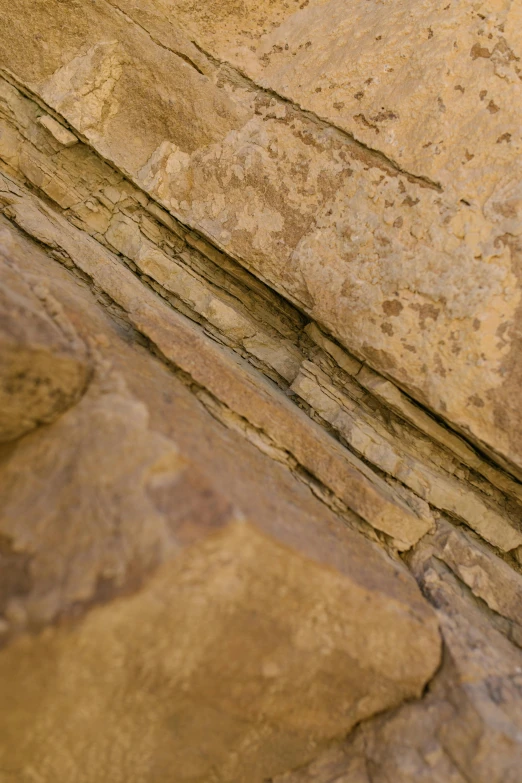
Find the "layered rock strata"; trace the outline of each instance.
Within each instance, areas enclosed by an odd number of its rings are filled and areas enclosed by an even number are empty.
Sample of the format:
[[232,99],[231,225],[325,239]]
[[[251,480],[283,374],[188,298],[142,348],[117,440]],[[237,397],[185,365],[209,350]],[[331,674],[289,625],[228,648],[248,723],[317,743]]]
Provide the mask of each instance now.
[[522,470],[518,391],[520,176],[520,10],[517,3],[436,3],[400,2],[390,11],[390,3],[358,0],[347,10],[343,1],[195,4],[165,0],[100,0],[65,4],[56,0],[20,0],[5,4],[0,63],[61,115],[99,151],[189,225],[202,229],[214,242],[328,328],[347,347],[472,438]]
[[[14,0],[2,8],[7,23],[0,33],[0,644],[0,680],[8,706],[0,718],[0,781],[244,781],[382,783],[402,781],[517,783],[522,765],[522,496],[517,351],[520,115],[516,9],[419,7],[355,2],[349,19],[343,2],[256,5],[156,1],[32,2]],[[427,39],[412,53],[423,24]]]
[[[6,446],[2,458],[0,499],[1,625],[0,679],[7,707],[0,721],[0,770],[13,770],[16,779],[30,780],[33,768],[52,778],[131,780],[249,780],[283,772],[313,757],[327,741],[343,735],[362,719],[418,695],[439,664],[440,642],[436,617],[405,568],[358,532],[355,514],[350,529],[285,468],[210,417],[187,380],[151,354],[150,344],[140,340],[124,310],[98,304],[108,295],[85,276],[79,279],[6,221],[0,234],[0,250],[20,284],[29,280],[89,356],[94,375],[80,400],[51,425],[45,424]],[[114,283],[164,341],[183,344],[184,333],[166,305],[106,250],[100,260]],[[220,375],[241,392],[241,374],[263,400],[250,375],[210,340],[201,361],[229,362],[230,376]],[[72,226],[84,263],[94,262],[97,249]],[[50,217],[26,206],[25,215],[45,233]],[[356,471],[351,467],[345,476],[358,492]],[[55,216],[56,225],[67,235],[68,223]],[[53,341],[41,330],[41,343]]]

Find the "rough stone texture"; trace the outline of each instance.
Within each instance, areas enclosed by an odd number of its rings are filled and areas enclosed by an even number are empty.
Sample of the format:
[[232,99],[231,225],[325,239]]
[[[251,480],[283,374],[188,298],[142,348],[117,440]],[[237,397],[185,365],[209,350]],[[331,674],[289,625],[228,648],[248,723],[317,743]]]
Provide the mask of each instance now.
[[[76,337],[68,324],[60,320],[60,312],[45,286],[32,289],[8,262],[6,256],[5,233],[0,237],[0,278],[2,283],[0,293],[0,443],[16,439],[40,424],[51,422],[79,399],[88,381],[90,369],[85,347]],[[55,319],[50,318],[45,308],[54,310]]]
[[522,11],[518,0],[474,3],[365,0],[243,1],[141,0],[0,0],[0,457],[0,688],[7,708],[0,712],[0,783],[100,782],[128,783],[519,783],[522,760],[522,475],[519,337],[521,43]]
[[[72,150],[57,146],[41,128],[41,109],[7,82],[0,82],[3,97],[4,161],[64,210],[63,216],[83,233],[66,226],[38,200],[30,199],[8,178],[3,180],[1,198],[10,217],[70,265],[75,263],[128,312],[131,319],[162,352],[188,372],[221,402],[247,420],[250,436],[277,458],[297,462],[372,526],[392,537],[395,546],[406,550],[434,525],[427,501],[462,518],[491,543],[509,552],[522,544],[520,527],[522,492],[519,485],[476,454],[470,446],[438,424],[395,387],[346,352],[254,278],[177,222],[79,142]],[[160,305],[114,257],[114,252],[175,308],[288,392],[319,423],[330,426],[330,432],[394,480],[394,492],[352,452],[338,447],[265,383],[260,383],[259,372],[245,374],[168,308]],[[185,337],[173,343],[161,328],[154,311],[160,307],[163,317]],[[486,478],[473,489],[468,468]],[[145,321],[143,303],[152,303]],[[234,425],[246,429],[235,416]],[[399,491],[410,511],[398,497]]]
[[411,704],[362,725],[354,733],[347,743],[329,751],[308,767],[276,778],[277,783],[377,783],[425,781],[429,783],[518,783],[522,761],[521,728],[522,696],[522,654],[491,627],[452,577],[429,559],[421,569],[423,587],[437,606],[446,650],[443,663],[422,701]]
[[[96,301],[37,247],[5,227],[14,264],[37,284],[51,286],[66,318],[73,312],[82,335],[91,341],[95,375],[84,398],[53,425],[18,440],[3,456],[0,525],[2,548],[0,679],[8,708],[0,726],[0,769],[19,769],[18,780],[31,780],[32,768],[54,780],[74,776],[91,781],[106,776],[115,781],[166,779],[176,769],[174,780],[260,780],[310,759],[326,741],[342,735],[361,719],[419,694],[439,662],[439,636],[435,617],[406,570],[322,507],[302,486],[237,436],[225,445],[221,429],[168,371],[97,311]],[[195,467],[186,435],[178,433],[178,418],[187,418],[188,441],[209,438]],[[158,387],[153,427],[148,411],[151,375]],[[258,499],[260,478],[271,490],[268,507]],[[244,463],[232,481],[226,477],[232,461]],[[136,397],[128,383],[141,390]]]
[[390,3],[359,0],[347,12],[342,0],[301,3],[200,3],[159,0],[117,0],[67,4],[52,0],[5,2],[6,23],[0,45],[0,63],[56,110],[107,159],[115,162],[169,209],[207,236],[326,326],[342,342],[454,425],[522,469],[521,420],[516,391],[519,387],[520,222],[520,32],[518,4],[509,2],[473,5],[410,2]]

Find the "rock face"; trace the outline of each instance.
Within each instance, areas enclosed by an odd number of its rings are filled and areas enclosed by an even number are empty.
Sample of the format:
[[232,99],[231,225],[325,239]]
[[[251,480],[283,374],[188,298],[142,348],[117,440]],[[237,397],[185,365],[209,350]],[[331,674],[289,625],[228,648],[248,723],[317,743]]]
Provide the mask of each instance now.
[[326,753],[307,768],[276,778],[277,783],[326,783],[333,780],[351,783],[386,783],[392,779],[407,783],[420,780],[456,783],[499,781],[514,783],[519,780],[522,751],[520,726],[522,717],[522,673],[520,654],[484,617],[455,580],[435,559],[427,559],[418,573],[427,595],[437,606],[445,647],[444,662],[423,699],[362,725],[345,744]]
[[[30,273],[35,285],[51,287],[61,305],[61,318],[75,317],[82,338],[89,342],[95,377],[81,400],[52,425],[15,441],[2,465],[0,536],[2,550],[0,679],[9,708],[0,724],[0,767],[21,769],[26,777],[34,766],[61,780],[82,769],[86,780],[166,780],[175,768],[174,780],[259,779],[285,771],[311,758],[325,742],[348,732],[358,721],[418,695],[439,664],[440,644],[437,620],[406,569],[312,498],[286,471],[237,436],[227,444],[219,426],[174,376],[144,349],[137,350],[129,333],[122,336],[89,294],[38,247],[8,227],[3,229],[20,276]],[[198,459],[179,431],[178,418],[187,416],[191,439],[211,439]],[[225,475],[239,459],[244,465],[238,480],[252,496],[248,503]],[[269,507],[259,504],[260,482],[270,485]],[[148,408],[153,406],[159,419],[170,418],[170,427],[152,424]],[[169,329],[158,299],[157,328]],[[147,401],[148,387],[157,383],[159,400]]]
[[466,434],[522,469],[522,424],[516,391],[519,385],[521,165],[520,8],[508,1],[465,7],[457,3],[396,3],[356,0],[347,11],[343,0],[282,3],[200,3],[159,0],[119,0],[66,4],[53,0],[22,0],[6,4],[0,63],[68,121],[99,151],[184,221],[199,230],[330,330],[342,343]]
[[0,783],[100,783],[332,783],[519,783],[522,759],[522,421],[520,394],[522,7],[514,2],[476,4],[322,0],[250,3],[176,0],[0,0],[4,23],[0,31],[0,685],[6,707],[0,714]]
[[[55,319],[48,316],[45,307],[56,307],[46,287],[40,287],[35,293],[9,264],[5,258],[0,258],[2,285],[0,292],[0,348],[2,359],[0,367],[0,443],[16,439],[40,424],[51,422],[80,398],[88,380],[89,367],[84,347],[59,319],[60,310],[54,312]],[[0,254],[6,248],[0,244]],[[37,293],[43,298],[43,302],[39,299]]]

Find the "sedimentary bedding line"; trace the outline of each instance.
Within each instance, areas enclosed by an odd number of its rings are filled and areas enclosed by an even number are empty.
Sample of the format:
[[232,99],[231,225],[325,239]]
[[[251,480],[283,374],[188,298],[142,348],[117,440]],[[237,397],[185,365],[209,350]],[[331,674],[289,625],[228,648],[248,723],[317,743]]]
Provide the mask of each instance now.
[[[304,107],[274,90],[259,84],[252,79],[241,70],[224,61],[220,60],[204,50],[195,40],[190,41],[200,52],[217,66],[225,69],[237,78],[241,79],[250,89],[261,92],[289,106],[306,119],[323,129],[333,131],[347,142],[374,156],[376,160],[376,165],[384,165],[414,184],[441,192],[443,191],[442,185],[425,176],[413,174],[402,168],[398,163],[378,149],[373,148],[356,138],[353,134],[333,123],[329,120]],[[233,82],[234,78],[229,75],[229,80]]]
[[[4,72],[7,81],[13,86],[46,111],[48,111],[51,115],[55,114],[57,118],[63,122],[63,118],[58,115],[47,107],[42,101],[36,98],[32,95],[28,89],[18,84],[17,80],[9,74]],[[131,181],[133,181],[131,177],[118,169],[111,161],[106,161],[107,165],[114,171]],[[133,187],[135,187],[136,191],[142,193],[146,196],[147,200],[150,200],[151,204],[155,204],[159,203],[147,193],[146,194],[140,186],[133,182]],[[462,442],[466,443],[473,451],[475,454],[475,450],[471,444],[467,444],[467,440],[466,442],[464,438]],[[97,151],[93,150],[94,154],[98,157],[103,160],[103,158]],[[423,410],[418,404],[411,401],[421,412]],[[358,454],[354,452],[350,449],[346,449],[351,453],[357,458]],[[186,229],[182,221],[177,220],[179,225]],[[169,297],[164,297],[170,302],[171,306],[175,306],[170,301]],[[266,376],[268,374],[261,369],[261,373]],[[92,149],[88,142],[83,142],[91,149]],[[193,236],[198,236],[198,232],[193,232]],[[370,465],[371,470],[375,470],[375,466]],[[292,309],[299,312],[295,306],[292,306]],[[267,287],[267,291],[273,291],[268,286]],[[253,277],[252,279],[257,282],[258,282],[257,278]],[[248,280],[246,283],[243,281],[244,285],[248,286]],[[429,415],[430,413],[427,409],[425,414]],[[367,461],[363,457],[363,461],[368,465]],[[207,240],[204,240],[207,245],[209,244]],[[377,473],[379,476],[379,470],[377,467]],[[199,323],[199,319],[193,319],[195,320]],[[156,285],[154,285],[154,290],[156,290]],[[343,448],[347,448],[343,443]],[[274,296],[280,297],[275,293]],[[246,275],[251,273],[245,272]],[[463,464],[467,464],[464,460]],[[338,443],[339,442],[337,437],[336,439]],[[204,251],[202,251],[203,255],[204,257]],[[210,247],[214,247],[212,244]],[[158,282],[157,285],[161,285]],[[214,336],[213,339],[217,339]],[[459,459],[463,459],[460,456]],[[63,123],[66,125],[68,123]],[[346,349],[341,349],[344,351]],[[259,285],[263,285],[262,283]]]
[[[167,359],[223,404],[273,441],[275,432],[282,431],[282,438],[277,438],[277,447],[291,454],[295,462],[317,478],[320,485],[324,484],[324,478],[334,471],[333,485],[329,489],[335,498],[341,492],[340,502],[347,504],[360,517],[370,516],[366,521],[379,530],[393,518],[394,523],[414,524],[424,529],[425,524],[410,511],[400,498],[394,498],[393,493],[376,475],[372,481],[366,474],[366,465],[359,471],[357,458],[315,424],[304,419],[305,414],[285,398],[277,399],[265,378],[248,367],[238,367],[236,353],[208,345],[203,340],[208,340],[193,324],[171,308],[149,289],[150,302],[146,300],[134,312],[126,307],[126,300],[133,301],[134,285],[146,290],[133,272],[114,256],[114,261],[109,260],[110,251],[104,249],[109,264],[88,257],[91,243],[99,244],[93,237],[86,237],[86,248],[75,245],[72,237],[63,245],[58,237],[59,226],[50,222],[41,236],[38,230],[33,237],[53,248],[63,248],[75,266],[92,278],[94,283],[112,300],[117,289],[116,304],[122,307],[134,328],[152,342]],[[21,198],[13,193],[5,215],[31,236],[31,220],[20,219],[16,205],[24,202],[27,196]],[[35,208],[45,220],[65,220],[59,216],[49,217],[36,203]],[[155,314],[159,309],[167,317],[164,324]],[[116,263],[120,269],[121,284],[116,285]],[[178,329],[178,339],[173,341],[172,329]],[[206,353],[209,361],[201,361],[200,355]],[[72,242],[75,248],[72,255],[68,248]],[[258,404],[251,405],[251,398],[258,398]],[[234,381],[239,383],[238,390],[233,390]],[[81,264],[74,256],[82,256]],[[71,225],[72,232],[79,231]]]
[[[361,533],[370,540],[391,545],[391,539],[384,533],[377,530],[355,511],[349,508],[322,480],[303,465],[291,451],[275,442],[269,433],[253,424],[250,420],[236,411],[167,355],[140,326],[130,312],[97,283],[95,278],[76,265],[73,258],[60,248],[60,253],[14,221],[18,230],[32,241],[46,250],[50,250],[53,258],[86,283],[92,294],[96,297],[102,292],[105,299],[104,305],[113,308],[135,333],[140,337],[148,351],[169,368],[195,396],[213,418],[226,428],[240,431],[247,441],[263,452],[258,440],[265,440],[271,458],[283,465],[295,476],[310,489],[315,496],[335,513],[341,517],[346,524]],[[249,430],[258,436],[254,442],[248,434]],[[1,214],[11,221],[9,215],[0,210]],[[231,420],[240,425],[232,428]]]
[[[376,157],[376,165],[385,166],[392,169],[395,173],[403,176],[412,183],[442,192],[443,188],[440,184],[423,175],[415,175],[402,168],[398,163],[378,149],[373,148],[356,138],[353,134],[334,123],[273,90],[258,83],[240,69],[206,51],[197,41],[187,39],[203,56],[217,68],[225,69],[230,82],[234,83],[239,79],[251,90],[262,93],[287,105],[306,119],[325,130],[333,132],[347,142]],[[125,12],[112,0],[105,0],[106,4],[121,14],[129,24],[134,24],[146,33],[154,44],[182,59],[199,73],[205,75],[193,61],[187,56],[161,42],[141,23]]]
[[163,43],[156,37],[141,23],[130,16],[111,0],[105,0],[106,3],[122,15],[129,24],[133,24],[140,28],[144,33],[148,35],[152,42],[161,48],[173,54],[181,59],[197,71],[200,75],[204,76],[203,71],[187,55],[172,48]]

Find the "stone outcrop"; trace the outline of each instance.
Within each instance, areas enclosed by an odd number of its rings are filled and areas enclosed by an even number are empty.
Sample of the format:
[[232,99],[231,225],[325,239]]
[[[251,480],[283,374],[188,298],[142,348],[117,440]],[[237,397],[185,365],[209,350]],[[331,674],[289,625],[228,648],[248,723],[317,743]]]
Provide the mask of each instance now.
[[306,768],[276,778],[277,783],[328,783],[333,780],[351,783],[386,783],[392,779],[406,783],[421,780],[454,783],[486,783],[491,780],[515,783],[519,780],[522,752],[520,727],[522,716],[522,672],[519,653],[480,611],[458,583],[437,559],[422,557],[418,575],[429,599],[436,605],[445,644],[444,662],[421,702],[410,704],[358,727],[346,743],[327,752]]
[[[21,280],[30,273],[34,285],[54,290],[62,319],[75,318],[81,339],[88,341],[95,374],[83,398],[49,427],[16,440],[2,466],[0,537],[2,549],[0,681],[9,707],[0,723],[0,768],[43,769],[59,779],[72,775],[71,758],[91,779],[129,780],[129,770],[143,768],[143,779],[166,778],[175,767],[175,780],[213,779],[249,780],[282,772],[312,757],[328,741],[347,733],[359,720],[418,696],[440,662],[438,621],[405,568],[328,510],[281,467],[236,435],[230,438],[177,378],[104,314],[90,294],[38,246],[5,225],[2,235]],[[181,337],[158,299],[155,327],[174,341]],[[145,711],[151,730],[144,734],[142,719],[128,722],[128,710]],[[272,489],[263,507],[260,482]],[[190,435],[180,433],[178,419],[183,418]],[[122,268],[120,292],[125,292],[126,274]],[[146,310],[148,293],[146,288],[140,306]],[[143,286],[132,277],[129,289]],[[148,399],[155,384],[157,400]]]
[[509,2],[462,7],[458,4],[402,2],[390,13],[390,3],[358,0],[347,13],[343,0],[284,3],[207,3],[125,0],[65,4],[55,0],[6,2],[4,32],[0,44],[0,63],[68,121],[107,159],[112,161],[185,222],[204,231],[213,241],[327,327],[340,341],[460,429],[522,470],[518,387],[520,170],[520,8]]
[[475,4],[324,0],[242,3],[182,0],[0,0],[3,22],[0,32],[0,685],[6,707],[0,716],[0,783],[110,782],[119,783],[332,783],[519,783],[522,759],[522,423],[520,396],[520,309],[522,8],[516,3]]

